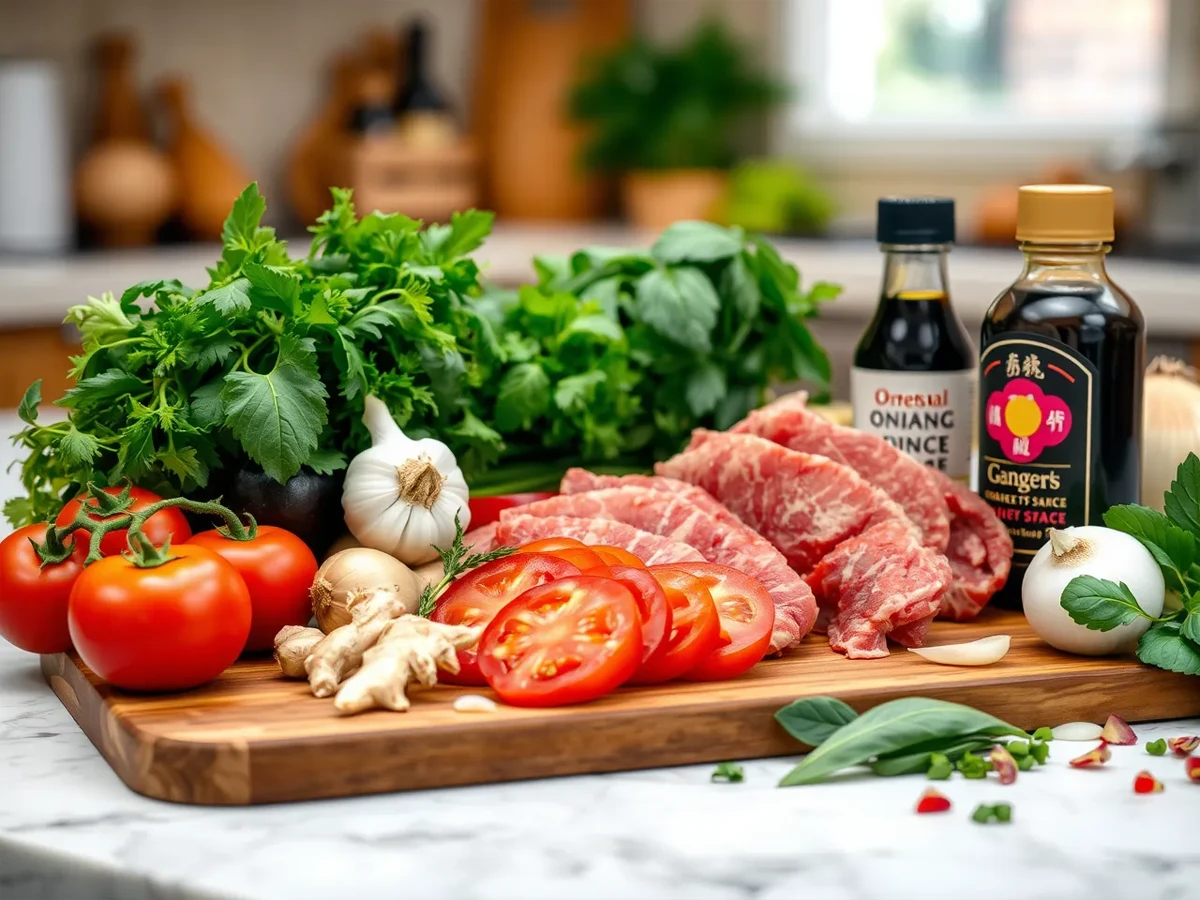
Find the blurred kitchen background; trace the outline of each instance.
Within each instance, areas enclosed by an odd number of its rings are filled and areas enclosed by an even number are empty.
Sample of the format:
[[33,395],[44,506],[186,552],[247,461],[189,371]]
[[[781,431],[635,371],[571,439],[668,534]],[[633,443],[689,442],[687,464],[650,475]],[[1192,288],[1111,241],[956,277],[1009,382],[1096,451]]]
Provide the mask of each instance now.
[[955,303],[973,333],[990,299],[1014,278],[1021,260],[1012,243],[1016,185],[1037,181],[1100,181],[1118,189],[1118,242],[1111,269],[1145,309],[1153,347],[1194,361],[1200,314],[1200,1],[1179,0],[339,0],[0,0],[0,409],[15,406],[29,382],[42,376],[47,397],[60,395],[75,336],[59,325],[67,306],[152,276],[200,281],[232,199],[250,179],[262,184],[271,224],[300,242],[332,186],[354,187],[361,212],[377,207],[437,221],[468,205],[497,210],[497,231],[481,255],[491,279],[511,285],[531,276],[531,257],[596,244],[647,243],[673,219],[705,217],[773,234],[807,280],[834,280],[847,287],[816,328],[843,377],[853,345],[875,306],[880,267],[872,235],[875,199],[884,194],[929,193],[956,197],[961,245],[950,260]]

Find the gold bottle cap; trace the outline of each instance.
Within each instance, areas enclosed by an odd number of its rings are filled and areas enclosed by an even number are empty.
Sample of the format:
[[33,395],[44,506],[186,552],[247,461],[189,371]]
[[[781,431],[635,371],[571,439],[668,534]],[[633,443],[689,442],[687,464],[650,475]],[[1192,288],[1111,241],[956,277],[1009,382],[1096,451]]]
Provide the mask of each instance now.
[[1112,188],[1107,186],[1063,184],[1021,186],[1019,190],[1016,238],[1018,242],[1052,243],[1090,243],[1111,242],[1114,237],[1114,204]]

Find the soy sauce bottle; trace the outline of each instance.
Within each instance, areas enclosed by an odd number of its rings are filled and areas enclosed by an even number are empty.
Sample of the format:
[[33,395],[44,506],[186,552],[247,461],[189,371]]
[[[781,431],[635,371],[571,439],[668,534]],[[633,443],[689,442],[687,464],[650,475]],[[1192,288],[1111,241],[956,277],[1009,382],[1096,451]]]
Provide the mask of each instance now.
[[1007,608],[1020,608],[1021,581],[1032,557],[1046,541],[1048,528],[1102,523],[1102,515],[1111,505],[1139,502],[1143,378],[1146,340],[1143,316],[1134,302],[1110,280],[1103,263],[1113,237],[1113,195],[1110,187],[1083,185],[1038,185],[1019,188],[1017,238],[1026,261],[1018,280],[995,300],[984,319],[981,338],[978,491],[1007,525],[1014,542],[1013,568],[1007,586],[992,602]]
[[955,237],[954,202],[949,198],[897,197],[878,200],[877,237],[884,255],[883,285],[876,313],[857,346],[851,376],[851,390],[855,429],[876,434],[923,463],[964,481],[969,480],[975,400],[976,352],[950,302],[947,284],[947,255]]

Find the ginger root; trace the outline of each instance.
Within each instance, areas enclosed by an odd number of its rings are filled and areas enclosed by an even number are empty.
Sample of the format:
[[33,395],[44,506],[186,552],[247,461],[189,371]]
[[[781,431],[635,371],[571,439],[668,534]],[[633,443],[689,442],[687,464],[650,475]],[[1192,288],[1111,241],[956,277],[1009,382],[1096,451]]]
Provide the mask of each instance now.
[[305,669],[308,676],[312,693],[318,697],[328,697],[336,693],[343,680],[362,664],[364,652],[375,644],[390,620],[405,614],[407,610],[402,596],[398,591],[378,589],[364,592],[355,592],[346,604],[353,621],[333,630],[313,648],[305,661]]
[[325,638],[325,634],[319,629],[293,625],[283,627],[274,639],[274,656],[284,676],[290,678],[305,678],[307,674],[305,667],[305,661],[315,646]]
[[353,714],[376,707],[399,711],[407,710],[410,704],[405,689],[418,686],[429,687],[436,684],[438,667],[455,674],[459,671],[456,650],[468,648],[477,641],[482,633],[482,627],[459,626],[436,623],[416,615],[407,614],[386,623],[373,646],[361,654],[361,668],[339,688],[335,702],[336,711],[345,714]]

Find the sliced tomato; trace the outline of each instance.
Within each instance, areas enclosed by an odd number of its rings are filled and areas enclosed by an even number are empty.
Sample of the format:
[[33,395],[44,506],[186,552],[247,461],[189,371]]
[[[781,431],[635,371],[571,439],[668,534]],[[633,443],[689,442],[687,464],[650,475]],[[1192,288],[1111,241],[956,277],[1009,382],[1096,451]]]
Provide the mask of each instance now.
[[749,670],[767,654],[774,625],[774,602],[769,592],[757,579],[728,566],[702,562],[672,563],[675,568],[701,579],[714,601],[720,624],[721,644],[682,676],[688,680],[716,681],[733,678]]
[[592,549],[575,539],[566,536],[541,539],[519,547],[517,553],[539,552],[549,554],[570,562],[581,571],[600,568],[607,568],[605,561]]
[[[487,563],[464,575],[450,585],[440,598],[430,618],[443,624],[485,625],[507,604],[531,588],[562,578],[579,574],[579,569],[568,561],[544,553],[521,553]],[[478,666],[478,645],[457,652],[460,670],[457,674],[441,672],[438,679],[451,683],[470,685],[483,685],[487,683]]]
[[612,578],[630,590],[638,604],[642,625],[643,650],[641,660],[643,664],[651,657],[669,636],[672,619],[672,611],[665,592],[662,587],[646,569],[629,566],[614,565],[611,569],[601,569],[585,570],[584,575],[599,575]]
[[558,495],[550,492],[532,492],[501,495],[470,497],[469,502],[471,528],[475,528],[496,522],[504,510],[551,498]]
[[715,604],[703,581],[682,569],[667,565],[650,566],[648,571],[663,588],[672,612],[671,628],[667,640],[661,644],[651,658],[644,662],[631,679],[631,684],[654,684],[678,678],[693,667],[718,646],[720,639],[720,627]]
[[599,555],[603,562],[611,567],[620,566],[628,566],[645,570],[646,565],[640,558],[624,548],[608,545],[592,545],[589,549]]
[[480,643],[479,666],[490,685],[505,702],[517,706],[545,707],[585,702],[604,695],[624,683],[638,667],[642,650],[641,622],[636,601],[629,589],[612,579],[584,575],[562,579],[530,589],[498,612],[486,629]]

